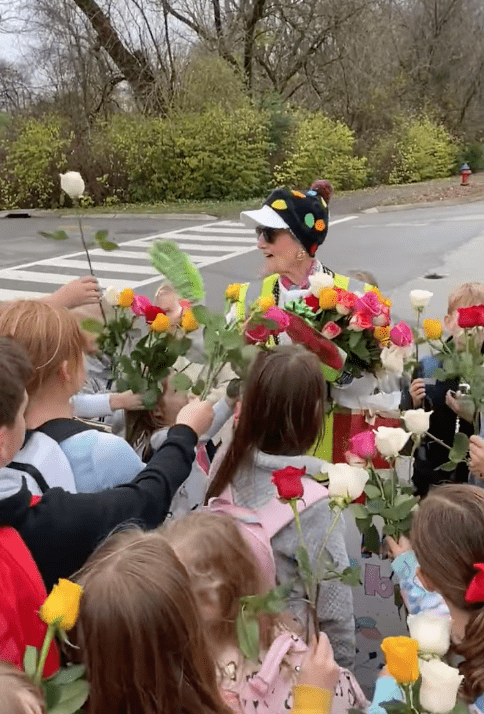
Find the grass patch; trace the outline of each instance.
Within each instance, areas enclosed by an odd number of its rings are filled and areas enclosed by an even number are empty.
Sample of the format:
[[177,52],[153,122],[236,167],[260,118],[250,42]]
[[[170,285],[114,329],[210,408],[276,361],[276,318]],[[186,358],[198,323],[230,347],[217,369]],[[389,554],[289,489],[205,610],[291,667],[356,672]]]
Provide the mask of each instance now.
[[[194,214],[204,213],[220,218],[229,219],[233,218],[238,219],[241,211],[260,208],[266,196],[243,201],[229,200],[215,200],[193,201],[184,200],[149,204],[145,203],[108,205],[89,207],[84,207],[82,211],[83,215],[93,215],[114,214],[118,215],[129,214],[175,214],[179,213]],[[68,214],[76,213],[78,209],[68,208],[54,210],[54,213]]]

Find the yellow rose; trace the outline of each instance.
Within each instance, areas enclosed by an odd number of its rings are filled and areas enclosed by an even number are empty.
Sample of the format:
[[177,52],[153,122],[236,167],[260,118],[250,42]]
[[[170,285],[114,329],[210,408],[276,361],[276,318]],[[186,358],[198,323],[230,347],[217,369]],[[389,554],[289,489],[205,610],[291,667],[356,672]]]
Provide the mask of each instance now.
[[225,294],[226,297],[229,301],[234,302],[238,301],[241,287],[241,285],[237,283],[236,284],[232,284],[227,287]]
[[269,295],[270,296],[265,296],[259,297],[257,302],[259,307],[262,311],[263,313],[267,311],[271,307],[275,306],[275,300],[273,296]]
[[425,334],[428,339],[435,340],[439,339],[442,336],[443,330],[441,321],[438,319],[430,319],[428,318],[423,320],[423,326]]
[[338,295],[337,291],[332,288],[323,288],[319,295],[319,302],[321,309],[325,310],[335,308],[338,300]]
[[185,311],[182,317],[181,324],[182,328],[187,332],[196,330],[199,326],[194,316],[192,311],[190,309]]
[[160,333],[165,332],[169,330],[171,326],[171,322],[169,318],[163,313],[159,313],[154,320],[151,325],[151,330]]
[[127,288],[122,290],[118,297],[118,306],[126,308],[131,306],[134,298],[134,293],[131,288]]
[[417,681],[419,676],[418,655],[419,645],[417,641],[408,637],[399,636],[401,637],[391,637],[385,638],[381,644],[381,648],[385,655],[387,668],[390,673],[399,684],[408,684]]
[[374,292],[377,296],[380,302],[384,305],[388,307],[392,307],[392,301],[388,298],[382,295],[382,294],[378,287],[374,286],[372,286],[366,291],[369,292]]
[[41,607],[39,613],[42,620],[49,625],[57,623],[59,627],[66,631],[71,629],[75,624],[79,613],[80,599],[83,591],[79,585],[65,579],[59,579],[58,584],[54,586],[51,592]]
[[381,343],[385,344],[389,341],[390,337],[390,326],[379,326],[374,328],[373,334],[376,340]]

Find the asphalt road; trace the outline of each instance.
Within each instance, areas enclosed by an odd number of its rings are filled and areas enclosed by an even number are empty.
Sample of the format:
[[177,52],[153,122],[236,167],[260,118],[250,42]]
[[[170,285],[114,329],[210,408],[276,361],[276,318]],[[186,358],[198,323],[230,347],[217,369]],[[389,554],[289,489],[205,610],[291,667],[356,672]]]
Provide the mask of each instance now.
[[[445,297],[456,281],[479,280],[484,273],[484,202],[456,206],[407,209],[345,216],[333,214],[327,240],[318,252],[318,257],[336,272],[347,274],[359,270],[369,271],[375,275],[383,292],[398,297],[393,310],[400,317],[411,318],[405,294],[407,288],[422,287],[435,292],[428,316],[439,316],[445,312]],[[150,236],[162,237],[167,234],[195,258],[205,280],[208,304],[213,307],[220,306],[224,289],[229,282],[259,281],[262,265],[251,232],[235,221],[170,220],[162,218],[84,218],[84,230],[87,236],[104,227],[122,250],[97,255],[100,279],[105,285],[113,277],[126,284],[135,277],[139,281],[137,290],[151,296],[159,280],[155,273],[136,266],[144,264]],[[29,290],[39,294],[55,288],[52,275],[58,273],[58,285],[70,277],[86,273],[82,254],[76,255],[81,247],[75,218],[32,217],[0,220],[0,290],[0,297],[5,300],[10,289],[17,296]],[[58,228],[66,230],[70,236],[68,241],[56,242],[40,237],[38,231],[51,231]],[[445,277],[433,279],[424,276],[434,273]],[[32,265],[12,273],[14,267]],[[30,270],[37,273],[33,284]]]

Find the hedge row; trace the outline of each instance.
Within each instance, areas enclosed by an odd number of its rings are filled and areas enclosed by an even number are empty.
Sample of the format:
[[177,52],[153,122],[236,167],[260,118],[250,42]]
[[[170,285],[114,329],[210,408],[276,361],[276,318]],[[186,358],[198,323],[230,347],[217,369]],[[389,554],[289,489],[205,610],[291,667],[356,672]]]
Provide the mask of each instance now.
[[[218,106],[209,107],[200,113],[187,113],[164,118],[153,118],[128,114],[115,115],[109,121],[97,123],[82,135],[76,134],[63,118],[56,115],[12,121],[0,128],[0,208],[50,207],[59,205],[61,198],[58,174],[67,170],[79,170],[85,177],[89,199],[92,203],[153,202],[183,199],[246,199],[267,194],[274,185],[307,188],[315,178],[323,177],[331,180],[337,190],[359,188],[376,179],[391,183],[415,181],[451,175],[459,148],[443,127],[424,117],[396,127],[393,133],[377,141],[366,158],[355,155],[355,134],[345,125],[320,114],[297,113],[292,116],[291,129],[277,147],[274,143],[274,116],[268,111],[257,110],[247,105],[231,110]],[[272,168],[271,160],[277,153],[279,164]]]

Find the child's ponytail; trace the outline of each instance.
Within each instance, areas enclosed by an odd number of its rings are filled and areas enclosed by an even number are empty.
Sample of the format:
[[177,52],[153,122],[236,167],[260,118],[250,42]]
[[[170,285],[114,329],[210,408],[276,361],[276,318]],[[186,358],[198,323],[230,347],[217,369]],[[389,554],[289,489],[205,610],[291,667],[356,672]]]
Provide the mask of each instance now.
[[470,619],[467,625],[463,642],[459,645],[455,646],[454,651],[458,654],[464,657],[464,661],[459,665],[459,669],[464,678],[462,685],[462,689],[465,696],[469,701],[474,701],[478,696],[484,692],[484,603],[481,608],[471,614]]

